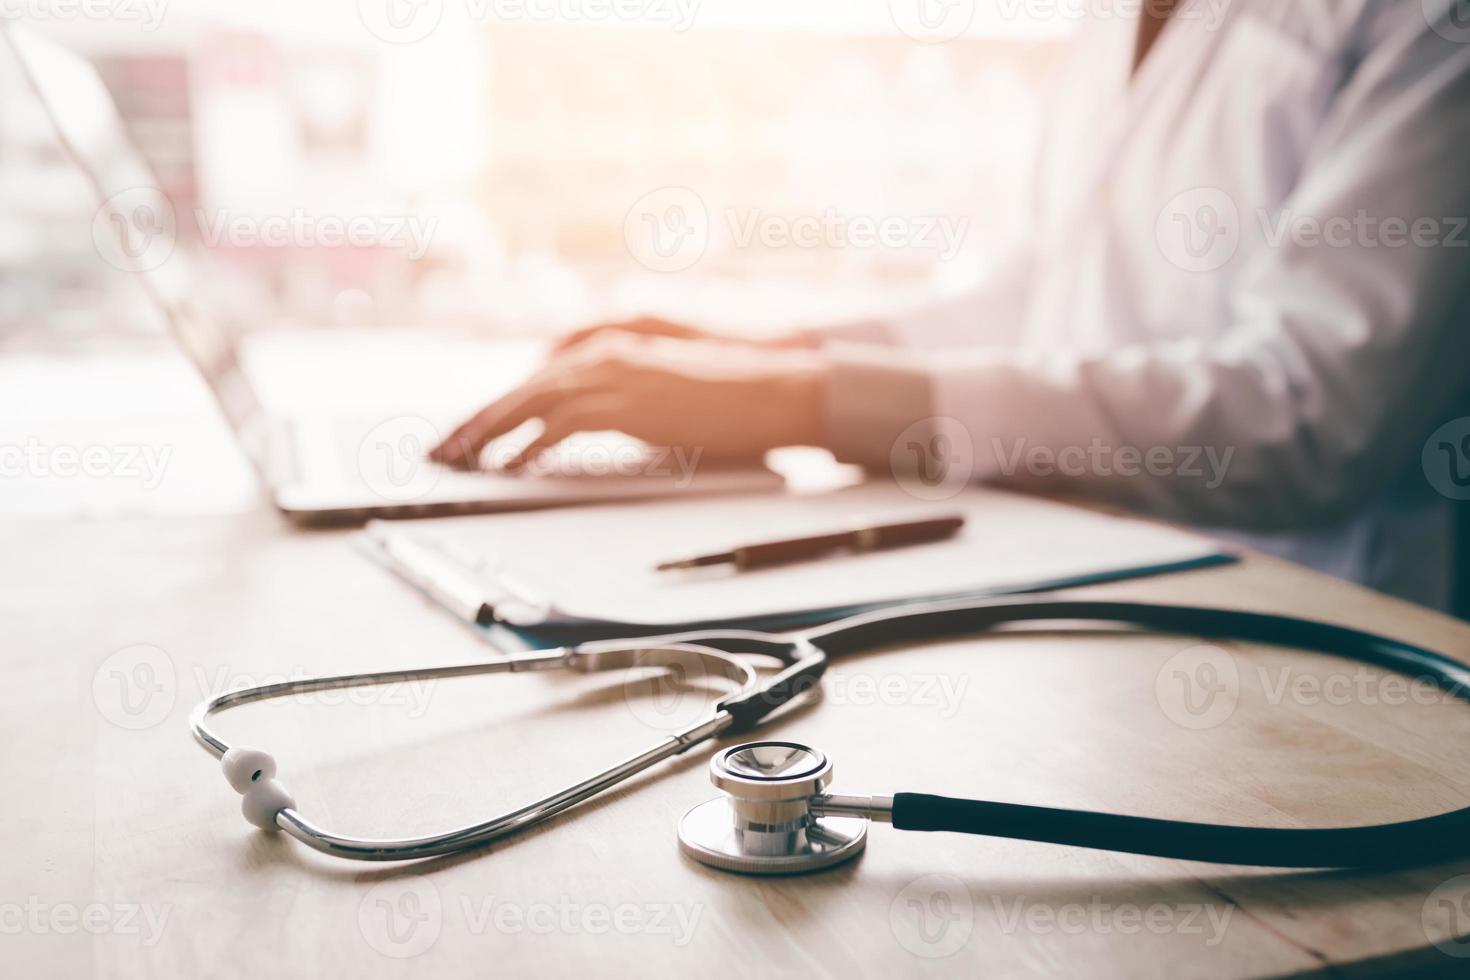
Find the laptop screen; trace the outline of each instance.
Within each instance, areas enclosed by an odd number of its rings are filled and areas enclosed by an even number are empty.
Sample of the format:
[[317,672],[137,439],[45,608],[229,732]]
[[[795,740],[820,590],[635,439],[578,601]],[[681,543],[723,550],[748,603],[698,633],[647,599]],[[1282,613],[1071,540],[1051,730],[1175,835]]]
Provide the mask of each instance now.
[[149,298],[159,306],[177,341],[202,373],[230,422],[239,428],[259,411],[259,404],[238,363],[233,337],[222,321],[198,308],[190,299],[191,276],[187,237],[177,234],[180,218],[128,133],[111,96],[97,71],[85,59],[34,33],[0,22],[0,32],[56,131],[62,149],[91,185],[100,207],[92,225],[93,240],[105,261],[134,274]]

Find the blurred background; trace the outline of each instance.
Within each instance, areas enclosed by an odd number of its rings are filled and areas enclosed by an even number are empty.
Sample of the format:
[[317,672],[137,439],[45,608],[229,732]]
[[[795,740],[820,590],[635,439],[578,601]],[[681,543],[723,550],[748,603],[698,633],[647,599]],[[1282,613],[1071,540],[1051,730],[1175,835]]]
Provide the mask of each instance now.
[[[544,336],[599,318],[659,313],[732,330],[774,330],[894,309],[969,284],[1020,226],[1045,81],[1074,25],[1066,4],[949,0],[365,0],[328,5],[159,0],[10,0],[3,14],[84,56],[97,68],[173,206],[169,230],[181,243],[164,261],[249,333],[333,335],[360,351],[388,333],[443,340]],[[85,412],[198,413],[165,383],[171,341],[133,275],[108,262],[96,239],[96,197],[67,159],[13,64],[0,68],[5,112],[0,115],[0,222],[0,422]],[[0,508],[7,515],[112,505],[69,484],[64,504],[4,480]],[[322,397],[337,348],[295,348],[305,397]],[[868,243],[859,232],[897,218],[909,234]],[[646,221],[676,242],[671,252],[640,238]],[[204,498],[189,477],[180,488],[197,505]],[[69,359],[72,383],[47,372]]]

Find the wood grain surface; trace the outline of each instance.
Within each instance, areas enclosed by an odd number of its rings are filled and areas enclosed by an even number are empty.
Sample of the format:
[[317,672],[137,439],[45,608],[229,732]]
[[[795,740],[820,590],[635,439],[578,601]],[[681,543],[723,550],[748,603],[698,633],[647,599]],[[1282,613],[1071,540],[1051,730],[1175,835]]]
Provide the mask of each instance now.
[[[491,655],[479,639],[354,553],[341,532],[299,532],[265,513],[234,517],[0,528],[0,655],[5,681],[0,868],[0,973],[12,977],[784,976],[1217,977],[1462,974],[1470,947],[1470,861],[1388,874],[1302,873],[1230,868],[876,826],[861,860],[825,875],[759,881],[710,871],[680,856],[673,831],[683,810],[710,797],[706,747],[522,836],[474,853],[403,868],[336,861],[246,825],[215,761],[191,741],[186,717],[198,699],[226,688],[285,676],[454,662]],[[836,764],[835,790],[854,793],[933,792],[1190,819],[1288,826],[1346,825],[1417,817],[1470,804],[1470,709],[1418,686],[1334,659],[1265,648],[1098,631],[1010,633],[866,655],[835,665],[819,702],[804,704],[763,731],[824,747]],[[334,830],[371,836],[427,833],[504,809],[643,745],[700,708],[702,694],[645,677],[537,675],[452,681],[247,707],[220,717],[224,736],[274,752],[303,812]],[[1238,566],[1087,590],[1087,594],[1283,611],[1369,628],[1470,657],[1470,626],[1278,562],[1252,556]]]

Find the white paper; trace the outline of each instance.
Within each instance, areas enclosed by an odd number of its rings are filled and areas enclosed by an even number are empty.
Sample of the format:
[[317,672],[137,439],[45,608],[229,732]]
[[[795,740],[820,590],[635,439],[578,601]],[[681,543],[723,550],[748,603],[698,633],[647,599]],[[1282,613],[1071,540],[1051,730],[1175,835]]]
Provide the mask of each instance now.
[[[1214,543],[1186,531],[980,487],[938,503],[919,501],[895,485],[872,483],[818,496],[768,495],[680,500],[419,522],[406,530],[422,540],[446,543],[457,553],[486,556],[488,569],[510,576],[563,612],[598,619],[657,624],[740,617],[1024,584],[1054,578],[1204,558],[1220,551]],[[963,512],[968,522],[955,539],[865,554],[837,554],[817,560],[741,573],[728,566],[682,572],[656,572],[657,563],[764,541],[817,534],[870,523],[889,523]]]

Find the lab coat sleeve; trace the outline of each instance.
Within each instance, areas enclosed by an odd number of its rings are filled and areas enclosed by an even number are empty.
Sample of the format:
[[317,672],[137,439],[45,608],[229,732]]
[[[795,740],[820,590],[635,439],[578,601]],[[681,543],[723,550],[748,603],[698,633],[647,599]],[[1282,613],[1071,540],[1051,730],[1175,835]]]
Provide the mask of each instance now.
[[1455,24],[1428,25],[1419,4],[1384,3],[1364,26],[1363,57],[1328,108],[1287,208],[1292,215],[1354,220],[1365,207],[1375,220],[1432,221],[1425,243],[1387,244],[1388,224],[1378,226],[1379,244],[1337,247],[1295,239],[1259,248],[1240,271],[1227,298],[1231,327],[1210,339],[1190,337],[1096,351],[986,347],[957,352],[876,355],[870,348],[833,345],[828,405],[832,444],[839,458],[886,470],[899,464],[894,440],[916,443],[915,427],[947,425],[968,433],[970,453],[945,451],[977,478],[1086,494],[1183,520],[1248,527],[1298,526],[1346,514],[1419,455],[1424,436],[1451,411],[1470,378],[1470,325],[1467,319],[1470,194],[1464,154],[1470,143],[1470,44],[1452,42]]

